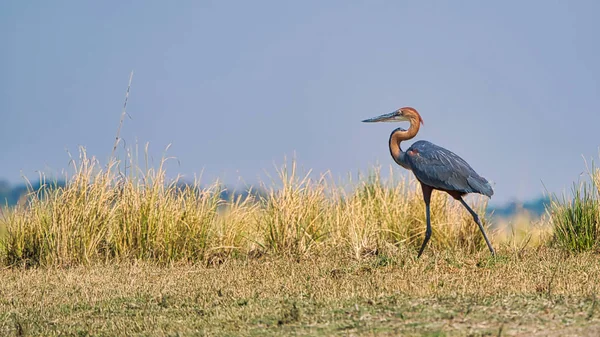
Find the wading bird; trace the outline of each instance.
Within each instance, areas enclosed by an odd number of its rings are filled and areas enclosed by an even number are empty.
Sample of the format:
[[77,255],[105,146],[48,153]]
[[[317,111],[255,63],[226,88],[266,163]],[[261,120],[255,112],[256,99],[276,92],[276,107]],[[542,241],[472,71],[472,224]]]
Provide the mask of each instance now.
[[489,197],[493,196],[493,190],[488,181],[476,173],[467,162],[453,152],[429,142],[421,140],[412,144],[405,153],[399,145],[403,141],[411,139],[416,136],[423,121],[416,109],[405,107],[390,113],[364,120],[362,122],[396,122],[407,121],[411,123],[409,129],[397,128],[391,134],[389,140],[389,147],[391,155],[395,162],[406,169],[412,171],[421,185],[426,209],[426,228],[425,237],[417,257],[422,254],[431,236],[430,209],[431,194],[434,189],[446,192],[461,203],[469,212],[478,226],[492,255],[496,254],[488,239],[478,215],[469,206],[462,197],[469,193],[479,193]]

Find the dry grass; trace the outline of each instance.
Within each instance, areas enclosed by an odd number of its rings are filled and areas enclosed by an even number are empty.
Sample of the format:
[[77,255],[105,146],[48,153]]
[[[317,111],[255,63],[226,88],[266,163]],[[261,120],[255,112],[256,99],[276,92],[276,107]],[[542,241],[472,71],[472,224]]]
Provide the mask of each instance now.
[[494,238],[497,243],[507,246],[514,250],[522,250],[528,248],[535,248],[546,244],[551,238],[553,229],[549,222],[549,219],[547,215],[542,216],[541,218],[533,216],[527,212],[520,212],[509,218],[496,218],[494,221],[494,226],[496,229]]
[[[415,258],[425,230],[423,197],[415,181],[395,177],[393,169],[385,182],[376,168],[363,180],[338,184],[329,176],[316,177],[299,171],[294,163],[280,167],[275,180],[262,186],[268,192],[262,196],[222,201],[220,184],[182,186],[166,180],[164,168],[141,170],[129,162],[129,174],[123,174],[118,161],[102,167],[82,150],[66,187],[37,190],[15,209],[3,209],[0,215],[0,260],[5,267],[0,272],[0,335],[291,335],[596,335],[600,332],[600,318],[597,301],[600,262],[593,252],[576,253],[547,246],[554,234],[546,218],[533,226],[531,217],[517,217],[490,234],[499,256],[491,259],[479,230],[462,206],[442,193],[434,193],[432,204],[433,237],[422,259]],[[485,199],[471,199],[480,215],[485,207]]]
[[[0,258],[5,265],[48,266],[67,266],[115,261],[146,261],[167,263],[267,253],[297,256],[309,255],[317,251],[334,247],[355,257],[415,248],[420,245],[424,231],[424,206],[420,190],[414,180],[395,179],[392,170],[390,180],[381,181],[378,169],[367,179],[338,188],[327,175],[313,180],[310,175],[298,172],[294,161],[277,171],[277,180],[263,187],[269,191],[265,197],[222,201],[219,197],[223,189],[218,182],[202,187],[199,182],[181,189],[175,181],[167,182],[162,163],[157,169],[139,170],[132,164],[134,174],[125,175],[120,173],[118,161],[102,167],[82,150],[78,161],[74,164],[75,172],[64,187],[43,189],[31,194],[28,201],[0,216],[0,226],[5,231],[1,237]],[[474,253],[485,247],[481,234],[468,213],[456,202],[443,193],[434,193],[432,204],[432,223],[434,231],[428,250],[451,250]],[[482,213],[485,206],[484,199],[475,199],[475,209]]]
[[600,262],[593,254],[571,255],[547,248],[514,251],[506,248],[499,249],[499,257],[491,260],[485,252],[466,255],[447,252],[432,253],[417,261],[412,251],[368,257],[359,261],[335,250],[298,260],[285,257],[268,257],[227,260],[220,264],[178,264],[171,266],[158,266],[146,263],[86,266],[68,268],[4,269],[0,274],[0,335],[154,335],[158,336],[217,335],[415,335],[445,336],[526,335],[568,335],[593,336],[600,332],[600,310],[597,303]]

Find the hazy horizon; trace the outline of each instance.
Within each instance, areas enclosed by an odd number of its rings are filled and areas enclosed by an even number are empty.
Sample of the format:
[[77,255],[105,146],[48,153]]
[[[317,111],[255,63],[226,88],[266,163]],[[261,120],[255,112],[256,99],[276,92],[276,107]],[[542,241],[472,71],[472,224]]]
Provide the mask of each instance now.
[[[364,172],[378,162],[385,172],[392,163],[387,144],[390,132],[400,124],[363,124],[361,120],[410,105],[420,112],[425,122],[415,140],[426,139],[459,154],[481,175],[494,183],[493,204],[536,198],[545,192],[566,192],[585,170],[585,160],[598,159],[600,112],[600,48],[597,43],[599,3],[593,1],[553,2],[544,1],[484,3],[474,1],[425,3],[321,2],[284,3],[272,1],[244,2],[179,1],[175,7],[157,1],[51,2],[0,3],[0,35],[4,52],[0,56],[0,108],[1,178],[19,184],[22,175],[35,179],[38,171],[57,172],[69,166],[67,150],[76,157],[80,144],[104,163],[111,152],[131,69],[134,75],[122,136],[128,145],[150,143],[150,153],[156,161],[170,143],[169,156],[178,157],[167,165],[172,177],[180,173],[189,179],[203,171],[204,182],[219,178],[227,184],[255,183],[294,154],[300,166],[318,173],[330,170],[335,178]],[[394,174],[412,174],[397,166]]]

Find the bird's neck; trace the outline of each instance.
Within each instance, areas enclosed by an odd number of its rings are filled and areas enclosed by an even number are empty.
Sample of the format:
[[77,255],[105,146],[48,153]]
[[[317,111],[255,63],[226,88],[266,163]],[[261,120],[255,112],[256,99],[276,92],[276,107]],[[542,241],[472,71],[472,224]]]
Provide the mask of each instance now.
[[389,146],[391,155],[396,163],[405,168],[410,170],[410,167],[406,160],[406,154],[401,148],[401,142],[407,140],[411,139],[415,137],[419,130],[419,122],[411,119],[411,124],[408,130],[398,129],[394,130],[390,136],[389,142]]

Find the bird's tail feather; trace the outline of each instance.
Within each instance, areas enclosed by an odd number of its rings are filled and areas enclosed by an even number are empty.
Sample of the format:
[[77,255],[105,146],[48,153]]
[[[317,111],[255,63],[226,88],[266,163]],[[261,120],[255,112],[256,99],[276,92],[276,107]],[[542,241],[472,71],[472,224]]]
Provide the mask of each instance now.
[[477,178],[473,177],[469,177],[467,180],[469,184],[475,191],[476,192],[487,196],[490,197],[494,194],[494,192],[491,186],[488,181],[484,178],[480,177]]

